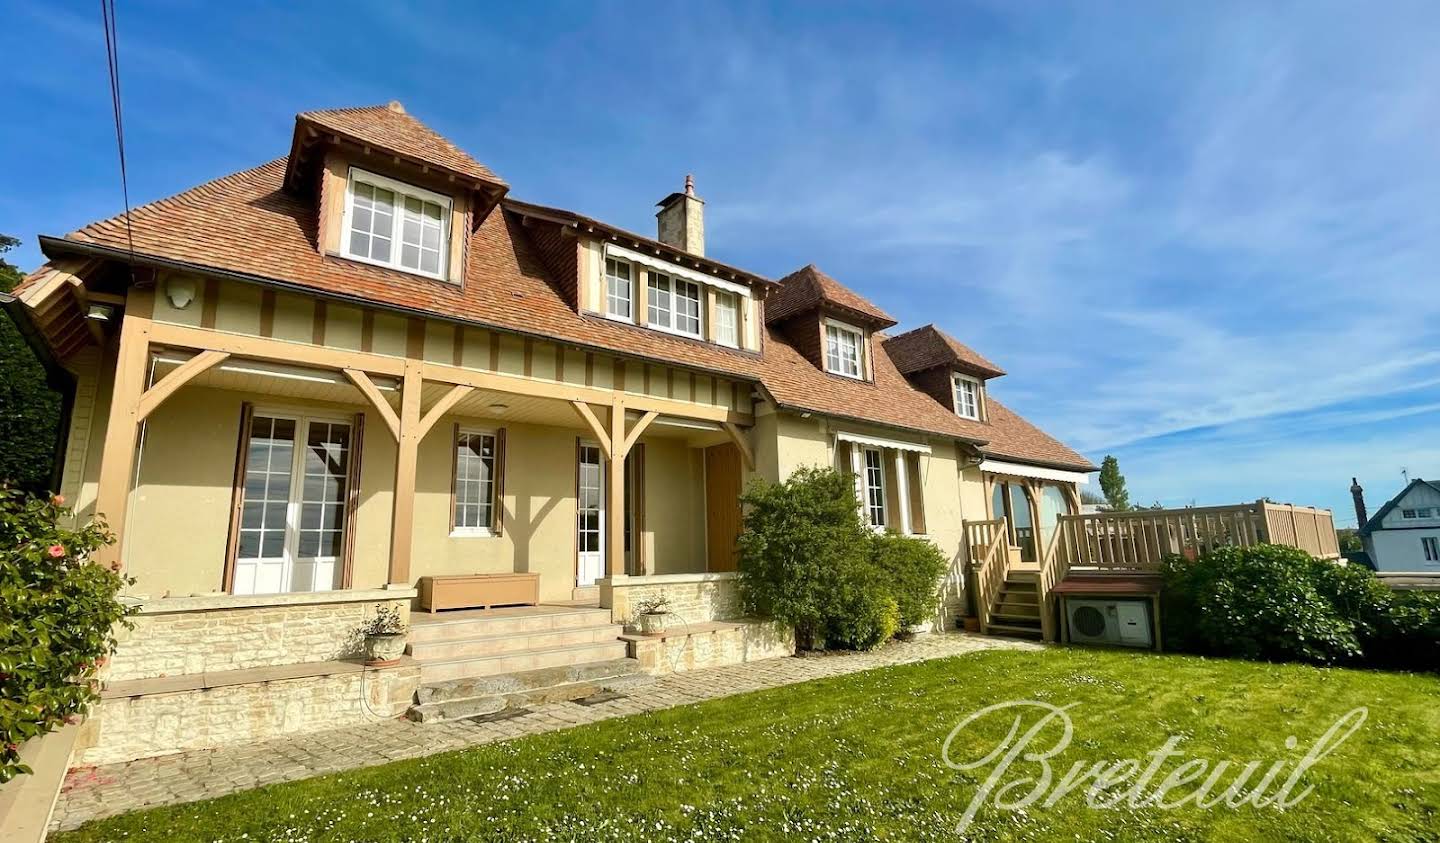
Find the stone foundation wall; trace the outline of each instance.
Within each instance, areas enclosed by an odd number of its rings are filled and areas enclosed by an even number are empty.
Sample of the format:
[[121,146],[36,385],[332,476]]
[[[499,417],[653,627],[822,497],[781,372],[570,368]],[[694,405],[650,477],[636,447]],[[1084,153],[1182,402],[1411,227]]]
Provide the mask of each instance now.
[[110,682],[356,658],[363,653],[363,639],[355,632],[360,622],[373,616],[378,606],[395,605],[408,623],[409,598],[353,602],[315,603],[165,611],[154,608],[165,601],[145,605],[143,613],[133,617],[133,630],[118,629],[119,647],[111,658],[105,678]]
[[102,700],[86,723],[88,747],[78,752],[76,763],[104,764],[189,750],[240,744],[301,732],[344,727],[399,716],[409,707],[419,683],[419,666],[412,663],[394,667],[357,670],[334,674]]
[[721,573],[618,578],[602,581],[600,605],[611,609],[614,621],[624,623],[632,619],[640,602],[661,597],[669,599],[668,610],[675,615],[677,620],[693,624],[737,619],[743,616],[735,574]]
[[679,632],[661,637],[637,637],[631,641],[631,653],[648,673],[659,675],[794,655],[795,649],[793,630],[772,623],[756,621],[741,623],[723,628],[687,634]]

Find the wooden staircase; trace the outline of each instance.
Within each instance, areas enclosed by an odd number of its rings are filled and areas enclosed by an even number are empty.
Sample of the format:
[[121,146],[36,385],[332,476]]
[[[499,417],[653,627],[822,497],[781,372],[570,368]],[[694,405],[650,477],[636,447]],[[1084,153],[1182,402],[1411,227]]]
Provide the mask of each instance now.
[[988,633],[1037,640],[1042,640],[1044,631],[1041,616],[1041,604],[1038,589],[1039,573],[1009,571],[990,606],[988,628]]

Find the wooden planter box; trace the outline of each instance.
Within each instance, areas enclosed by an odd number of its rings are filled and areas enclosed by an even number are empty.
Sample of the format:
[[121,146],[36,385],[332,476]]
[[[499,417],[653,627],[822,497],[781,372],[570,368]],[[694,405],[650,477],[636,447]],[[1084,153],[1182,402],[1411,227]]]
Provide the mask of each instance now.
[[465,608],[488,608],[505,605],[538,605],[539,574],[531,573],[422,576],[419,581],[419,597],[421,608],[431,613],[444,609]]

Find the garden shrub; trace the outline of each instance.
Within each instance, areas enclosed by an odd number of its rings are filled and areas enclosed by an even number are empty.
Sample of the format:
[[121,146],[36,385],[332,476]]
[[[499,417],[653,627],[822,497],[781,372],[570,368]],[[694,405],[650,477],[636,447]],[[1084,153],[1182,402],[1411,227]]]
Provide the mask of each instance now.
[[926,539],[886,533],[871,535],[871,556],[897,606],[900,629],[906,629],[933,619],[938,608],[939,596],[938,583],[948,568],[949,561],[934,543]]
[[743,529],[738,540],[739,587],[745,612],[774,619],[795,629],[799,645],[807,648],[819,645],[830,621],[840,610],[867,566],[869,531],[861,524],[851,477],[831,469],[801,468],[781,483],[753,482],[740,499],[745,509]]
[[795,627],[798,644],[803,648],[833,646],[869,650],[907,628],[930,619],[936,610],[939,582],[949,562],[929,540],[873,532],[861,522],[853,476],[830,469],[802,468],[780,484],[755,481],[741,498],[745,508],[744,528],[739,539],[739,586],[745,611]]
[[0,488],[0,783],[30,770],[18,761],[20,744],[84,713],[96,697],[92,677],[115,647],[114,626],[131,612],[116,600],[118,592],[130,582],[113,570],[85,561],[89,554],[112,539],[102,526],[91,525],[75,531],[58,526],[59,519],[69,514],[59,499],[32,498],[8,488]]
[[1440,671],[1440,591],[1394,591],[1390,596],[1386,614],[1372,638],[1365,643],[1367,660],[1375,665],[1400,669]]
[[1167,641],[1176,648],[1211,654],[1281,661],[1295,660],[1327,665],[1354,659],[1363,652],[1355,624],[1336,608],[1325,589],[1351,594],[1337,579],[1326,580],[1326,586],[1319,585],[1324,575],[1318,566],[1331,566],[1295,548],[1264,544],[1248,547],[1228,547],[1215,550],[1192,562],[1175,556],[1162,566],[1164,610],[1162,620]]

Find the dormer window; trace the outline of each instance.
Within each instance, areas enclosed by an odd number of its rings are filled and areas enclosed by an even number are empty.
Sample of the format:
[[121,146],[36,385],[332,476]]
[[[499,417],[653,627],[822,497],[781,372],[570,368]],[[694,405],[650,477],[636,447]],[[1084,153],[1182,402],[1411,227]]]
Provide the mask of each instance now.
[[828,318],[825,323],[826,347],[826,370],[830,373],[863,380],[864,374],[863,358],[864,334],[860,329]]
[[648,274],[647,297],[647,323],[649,327],[697,338],[702,338],[701,300],[703,293],[699,284],[651,270]]
[[953,376],[954,392],[954,407],[956,414],[964,418],[975,420],[980,420],[979,407],[980,384],[977,379],[957,373]]
[[605,281],[605,297],[606,315],[614,319],[625,321],[633,321],[633,301],[632,268],[629,263],[609,257],[605,263],[606,268]]
[[349,178],[342,244],[344,256],[355,260],[434,278],[446,279],[452,202],[448,197],[360,170],[351,168]]

